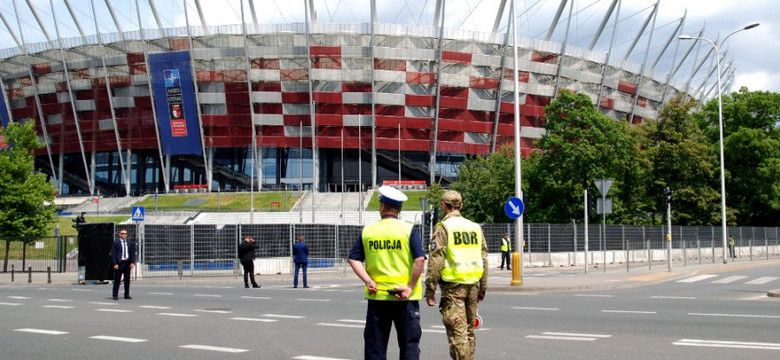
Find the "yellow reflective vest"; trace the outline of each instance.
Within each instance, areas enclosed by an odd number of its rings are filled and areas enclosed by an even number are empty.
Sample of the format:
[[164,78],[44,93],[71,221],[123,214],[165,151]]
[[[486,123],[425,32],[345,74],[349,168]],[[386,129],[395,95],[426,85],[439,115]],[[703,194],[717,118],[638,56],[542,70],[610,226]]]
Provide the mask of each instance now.
[[[362,241],[365,254],[365,266],[368,273],[377,285],[379,291],[374,294],[369,294],[367,285],[364,290],[365,298],[372,300],[399,300],[386,291],[399,287],[407,286],[411,278],[414,261],[410,246],[410,236],[413,225],[407,222],[393,218],[385,218],[375,223],[365,226],[362,233]],[[408,300],[420,300],[422,296],[421,278],[418,278],[417,282]]]
[[501,250],[502,252],[506,252],[511,251],[511,244],[510,239],[506,238],[502,238],[501,246]]
[[477,224],[467,219],[460,216],[454,216],[445,220],[441,223],[447,231],[448,238],[445,254],[445,263],[441,275],[442,280],[453,283],[468,284],[478,283],[482,276],[484,271],[482,257],[482,245],[484,242],[484,236],[481,227]]

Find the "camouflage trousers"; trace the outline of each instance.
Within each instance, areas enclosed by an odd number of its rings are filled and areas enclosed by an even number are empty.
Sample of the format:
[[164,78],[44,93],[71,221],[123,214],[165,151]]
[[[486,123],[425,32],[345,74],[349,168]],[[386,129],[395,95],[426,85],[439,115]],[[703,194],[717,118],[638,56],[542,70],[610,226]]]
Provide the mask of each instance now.
[[478,303],[479,284],[460,284],[448,283],[441,286],[441,293],[440,310],[443,324],[446,328],[451,358],[455,360],[469,360],[473,359],[476,346],[474,327]]

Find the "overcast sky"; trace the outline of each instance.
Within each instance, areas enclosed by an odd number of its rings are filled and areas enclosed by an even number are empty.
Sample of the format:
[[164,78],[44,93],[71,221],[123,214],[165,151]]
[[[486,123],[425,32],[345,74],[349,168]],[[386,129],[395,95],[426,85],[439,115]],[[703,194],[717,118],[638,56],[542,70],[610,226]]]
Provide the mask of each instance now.
[[[772,0],[665,0],[660,2],[652,40],[646,52],[649,29],[628,56],[628,60],[637,63],[652,62],[670,38],[687,9],[683,33],[696,34],[703,29],[703,36],[714,41],[752,22],[761,22],[758,28],[733,35],[720,49],[728,55],[721,64],[725,69],[731,61],[736,70],[732,91],[746,85],[751,90],[780,91],[780,42],[776,24],[770,20],[780,11],[780,2]],[[488,32],[492,29],[500,0],[447,0],[444,23],[446,27]],[[569,43],[587,49],[612,0],[569,0],[572,7],[572,20],[569,29]],[[379,22],[427,26],[433,23],[435,0],[377,0]],[[624,57],[656,2],[652,0],[622,0],[613,56]],[[560,0],[517,0],[519,36],[544,39]],[[369,21],[369,0],[313,0],[318,22],[365,23]],[[47,40],[24,0],[2,0],[0,11],[18,38],[23,36],[28,44]],[[254,0],[259,24],[304,22],[304,0]],[[200,0],[208,25],[237,24],[241,22],[241,0]],[[185,26],[183,6],[186,1],[192,25],[200,25],[194,0],[158,0],[154,1],[164,27]],[[110,0],[116,11],[123,31],[139,29],[135,0]],[[52,0],[62,38],[78,37],[78,31],[65,6],[64,0]],[[69,0],[86,34],[95,33],[91,0]],[[31,0],[50,36],[56,39],[49,0]],[[94,0],[100,32],[117,32],[103,0]],[[703,58],[712,47],[700,41],[701,50],[692,52],[676,77],[684,80],[695,62]],[[674,41],[654,69],[665,73],[671,69],[677,42]],[[144,28],[156,27],[147,0],[139,0]],[[5,24],[0,21],[0,49],[17,47]],[[605,52],[608,47],[614,23],[611,19],[594,49]],[[551,40],[564,41],[569,10],[567,6]],[[681,42],[677,51],[681,55],[692,42]],[[707,71],[702,70],[692,83],[703,82]],[[243,0],[248,23],[252,19],[247,0]],[[17,25],[14,3],[19,10],[22,32]],[[504,15],[498,31],[506,32],[507,19]],[[712,65],[707,61],[705,68]]]

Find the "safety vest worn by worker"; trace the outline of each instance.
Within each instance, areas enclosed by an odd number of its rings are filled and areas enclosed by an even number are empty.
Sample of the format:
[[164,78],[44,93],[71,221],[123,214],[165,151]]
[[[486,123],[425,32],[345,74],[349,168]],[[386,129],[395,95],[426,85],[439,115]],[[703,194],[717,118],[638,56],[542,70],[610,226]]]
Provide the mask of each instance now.
[[501,249],[502,252],[506,252],[511,251],[511,247],[510,240],[507,238],[502,238]]
[[[400,287],[407,286],[412,274],[412,268],[414,260],[410,249],[410,236],[413,225],[407,222],[392,218],[386,218],[365,227],[362,233],[362,240],[365,253],[365,263],[366,271],[376,283],[379,290],[376,294],[369,294],[367,285],[364,291],[365,299],[376,300],[399,300],[386,291]],[[421,276],[409,297],[410,300],[420,300],[422,296]]]
[[447,231],[448,236],[447,245],[445,253],[445,263],[441,275],[443,281],[454,283],[471,284],[478,283],[484,273],[482,257],[482,245],[484,242],[484,236],[481,227],[477,224],[460,216],[455,216],[445,220],[441,223]]

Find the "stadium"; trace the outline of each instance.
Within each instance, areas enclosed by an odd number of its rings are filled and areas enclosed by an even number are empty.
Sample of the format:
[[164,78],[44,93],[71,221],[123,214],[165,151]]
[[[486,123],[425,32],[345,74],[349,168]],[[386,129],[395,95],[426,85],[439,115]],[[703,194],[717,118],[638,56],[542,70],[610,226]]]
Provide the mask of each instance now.
[[[46,3],[18,0],[0,10],[1,32],[16,45],[0,50],[1,113],[4,127],[13,122],[34,121],[46,147],[36,153],[36,167],[50,176],[61,194],[118,196],[179,191],[220,191],[287,188],[320,191],[354,191],[388,182],[417,186],[454,181],[458,164],[468,157],[489,154],[504,145],[515,145],[515,109],[519,109],[521,154],[527,156],[544,132],[544,109],[563,88],[588,95],[599,110],[617,120],[638,123],[657,116],[665,101],[682,92],[700,100],[713,95],[715,68],[706,48],[694,41],[679,42],[676,36],[704,31],[685,26],[685,14],[666,22],[658,21],[659,2],[649,2],[636,9],[619,0],[594,1],[588,5],[566,0],[525,2],[506,0],[466,1],[304,0],[295,2],[238,0],[224,1],[224,11],[204,11],[205,0],[159,1],[55,0]],[[722,71],[727,90],[735,75],[731,64]],[[216,26],[211,17],[228,13],[233,18]],[[515,108],[514,83],[519,94]]]

